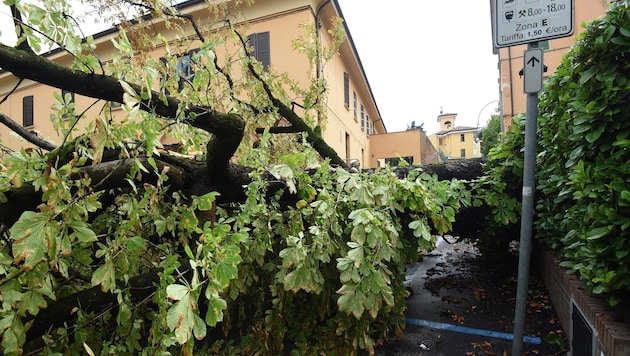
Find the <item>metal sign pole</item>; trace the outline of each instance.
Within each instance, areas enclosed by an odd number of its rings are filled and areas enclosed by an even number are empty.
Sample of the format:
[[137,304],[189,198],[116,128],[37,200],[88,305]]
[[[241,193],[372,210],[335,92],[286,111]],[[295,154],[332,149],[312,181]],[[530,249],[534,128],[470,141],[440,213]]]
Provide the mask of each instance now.
[[527,300],[530,263],[532,244],[532,230],[534,206],[535,176],[537,128],[538,104],[538,94],[542,87],[543,60],[541,51],[538,47],[538,42],[528,43],[528,49],[525,55],[524,79],[525,83],[525,92],[527,93],[524,156],[521,224],[518,275],[515,315],[514,334],[512,352],[512,356],[521,356],[522,352]]

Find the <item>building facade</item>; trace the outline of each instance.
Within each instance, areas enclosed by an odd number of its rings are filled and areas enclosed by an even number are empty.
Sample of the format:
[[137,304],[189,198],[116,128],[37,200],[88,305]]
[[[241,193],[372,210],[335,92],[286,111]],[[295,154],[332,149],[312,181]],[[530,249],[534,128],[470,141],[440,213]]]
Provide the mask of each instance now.
[[481,146],[478,137],[480,128],[469,127],[465,126],[456,126],[455,122],[457,117],[455,113],[439,114],[437,121],[440,123],[440,131],[435,134],[429,136],[432,145],[436,148],[444,160],[457,160],[481,157]]
[[[302,88],[308,88],[313,73],[309,73],[309,58],[293,49],[294,41],[305,35],[305,26],[312,26],[323,46],[332,46],[332,38],[328,31],[334,24],[334,17],[344,18],[337,0],[257,0],[253,5],[240,7],[231,20],[234,26],[246,32],[249,43],[253,49],[255,58],[261,62],[265,68],[277,73],[286,72],[290,78]],[[371,156],[369,138],[370,134],[383,134],[387,132],[348,28],[344,21],[343,27],[347,38],[335,56],[317,69],[317,76],[324,78],[327,84],[327,98],[325,118],[322,127],[322,136],[342,159],[360,161],[360,166],[365,167]],[[98,114],[104,104],[94,105],[95,99],[69,93],[31,81],[26,80],[16,87],[19,80],[8,72],[0,70],[0,97],[12,93],[0,106],[0,112],[20,123],[33,133],[58,144],[63,140],[62,134],[57,133],[49,117],[56,102],[55,93],[67,97],[74,102],[77,112],[85,112],[86,119],[77,124],[77,130],[84,130]],[[203,0],[189,0],[178,5],[178,11],[193,18],[200,27],[211,31],[213,20]],[[111,41],[118,36],[115,28],[94,34],[95,53],[102,62],[107,63],[118,50]],[[10,149],[16,150],[30,145],[2,125],[0,129],[0,143]],[[190,58],[196,49],[194,40],[190,40],[190,45],[184,51],[178,47],[178,71],[190,71]],[[162,19],[157,18],[151,22],[152,28],[173,43],[181,40],[178,33],[167,27]],[[49,59],[63,65],[70,66],[73,59],[66,51],[54,50],[44,55]],[[144,55],[157,61],[167,52],[164,43],[157,43]],[[194,38],[195,32],[191,24],[184,24],[185,35]],[[231,49],[216,47],[217,59],[226,57],[220,51]],[[112,109],[112,116],[121,116],[125,114]]]
[[[528,45],[518,45],[494,50],[498,54],[499,78],[499,87],[501,98],[501,106],[502,130],[506,131],[511,125],[513,116],[526,112],[526,95],[524,91],[524,84],[522,71],[524,67],[524,52]],[[546,78],[553,74],[561,62],[563,55],[568,52],[580,33],[584,30],[582,24],[605,14],[608,4],[615,1],[601,0],[574,0],[574,35],[567,37],[539,42],[539,47],[544,50],[543,57],[544,64],[547,69],[543,76]]]
[[432,164],[445,162],[435,148],[424,131],[417,129],[411,130],[381,134],[377,134],[370,136],[371,155],[368,163],[370,168],[383,167],[386,165],[397,166],[402,160],[411,165]]

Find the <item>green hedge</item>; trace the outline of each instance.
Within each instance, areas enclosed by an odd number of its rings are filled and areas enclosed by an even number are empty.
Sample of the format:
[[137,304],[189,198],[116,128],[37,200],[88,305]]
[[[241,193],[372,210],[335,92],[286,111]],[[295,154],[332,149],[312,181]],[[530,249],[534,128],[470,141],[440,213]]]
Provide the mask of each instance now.
[[[537,171],[538,191],[536,229],[538,238],[551,247],[560,251],[564,266],[579,274],[593,293],[612,293],[630,289],[630,165],[630,11],[626,2],[610,9],[604,18],[589,23],[572,50],[566,55],[556,72],[548,81],[540,98],[538,137],[539,151]],[[611,305],[618,301],[611,295]]]
[[[627,0],[612,7],[603,18],[590,22],[554,74],[549,78],[540,97],[538,127],[537,184],[534,226],[535,237],[545,245],[557,251],[563,265],[583,279],[592,293],[606,295],[612,305],[618,304],[621,295],[630,291],[630,26],[630,12]],[[500,225],[518,225],[510,217],[520,213],[520,203],[515,207],[504,204],[514,198],[514,186],[521,188],[522,182],[521,173],[514,170],[522,165],[522,154],[513,154],[523,149],[522,121],[517,120],[501,145],[490,152],[486,175],[479,182],[477,196],[493,208],[493,219],[489,219],[489,229],[506,229]]]

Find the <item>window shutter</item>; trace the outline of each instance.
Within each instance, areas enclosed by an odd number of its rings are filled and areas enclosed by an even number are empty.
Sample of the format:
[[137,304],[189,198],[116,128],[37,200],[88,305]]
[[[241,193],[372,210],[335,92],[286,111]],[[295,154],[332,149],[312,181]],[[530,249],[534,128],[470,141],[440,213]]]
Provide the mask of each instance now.
[[364,104],[361,104],[360,107],[361,111],[360,116],[361,114],[361,130],[365,131],[365,109]]
[[344,104],[348,109],[349,107],[350,102],[349,87],[349,74],[345,72],[344,73]]
[[34,100],[32,95],[28,96],[23,97],[23,126],[25,127],[29,127],[34,125]]
[[262,63],[264,68],[267,69],[270,65],[270,36],[269,32],[263,32],[261,33],[257,33],[256,36],[255,56],[258,61]]
[[270,37],[269,32],[263,32],[261,33],[256,33],[248,36],[247,40],[249,45],[253,50],[252,54],[254,58],[258,61],[262,63],[265,70],[269,68],[270,62]]

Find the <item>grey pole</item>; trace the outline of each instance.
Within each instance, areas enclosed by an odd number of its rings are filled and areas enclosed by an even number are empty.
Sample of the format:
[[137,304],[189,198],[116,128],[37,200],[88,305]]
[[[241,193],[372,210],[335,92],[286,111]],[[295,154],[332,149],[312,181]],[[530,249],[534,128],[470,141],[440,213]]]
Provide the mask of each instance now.
[[[532,247],[532,228],[534,205],[535,177],[536,146],[537,134],[538,99],[538,92],[534,93],[527,93],[524,153],[523,186],[522,189],[522,205],[520,239],[518,274],[513,345],[512,350],[512,356],[522,356],[524,328],[525,324],[531,251]],[[538,42],[533,42],[528,44],[528,49],[533,49],[538,48]]]

